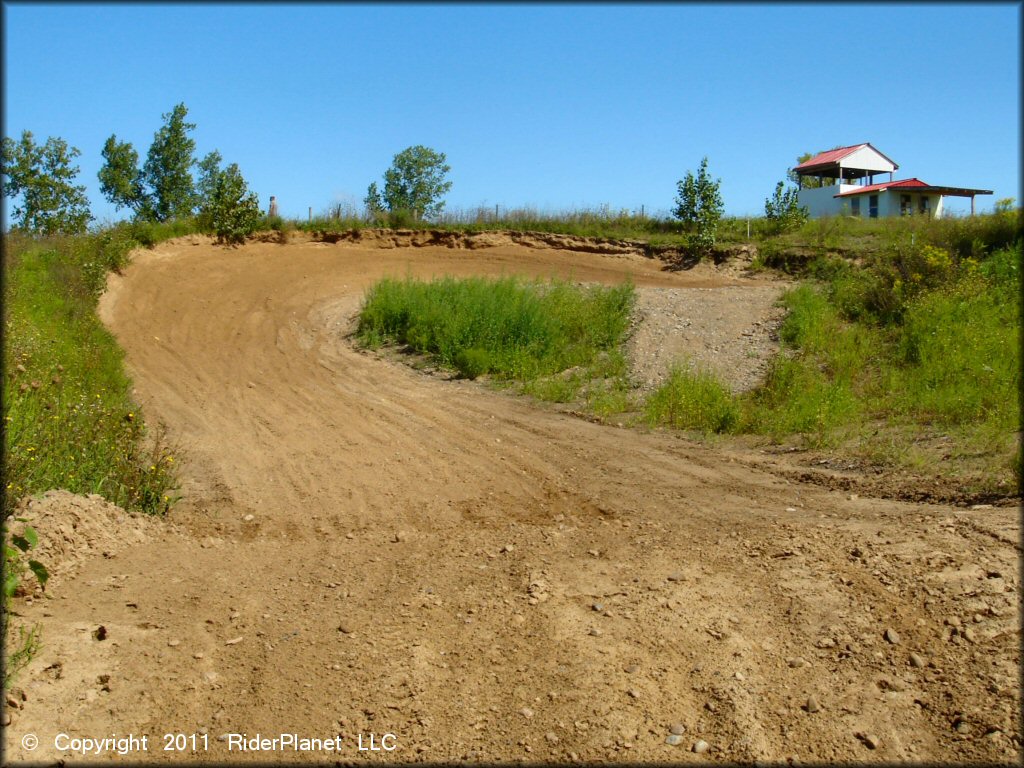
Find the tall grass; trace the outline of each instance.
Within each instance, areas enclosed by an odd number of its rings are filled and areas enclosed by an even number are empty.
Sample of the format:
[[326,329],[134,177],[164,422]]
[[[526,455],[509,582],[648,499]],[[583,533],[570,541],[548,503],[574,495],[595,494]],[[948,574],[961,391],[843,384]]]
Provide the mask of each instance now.
[[438,362],[471,379],[488,373],[507,380],[528,381],[569,369],[594,364],[602,354],[613,351],[625,333],[635,292],[629,283],[616,287],[581,287],[564,281],[528,282],[513,277],[491,280],[480,278],[455,279],[450,277],[431,281],[384,279],[373,285],[366,295],[357,332],[362,343],[369,346],[391,343],[406,345],[413,351],[434,356]]
[[168,507],[174,482],[173,459],[161,443],[148,438],[141,415],[130,397],[130,383],[123,369],[123,354],[96,315],[96,303],[109,270],[119,270],[127,263],[129,251],[137,245],[126,224],[88,235],[37,240],[15,235],[4,236],[4,369],[6,376],[3,397],[5,453],[3,514],[6,519],[20,498],[58,487],[82,494],[97,493],[124,507],[156,513]]
[[733,431],[738,424],[741,414],[738,402],[727,387],[707,371],[692,371],[681,364],[671,368],[668,378],[644,401],[644,418],[650,425],[661,424],[680,429],[694,430],[706,433],[725,433]]
[[[913,455],[922,436],[939,436],[947,456],[986,457],[988,491],[1013,476],[1020,483],[1020,449],[1013,452],[1021,431],[1021,243],[992,252],[979,240],[971,250],[979,259],[918,242],[912,249],[891,246],[887,252],[857,267],[843,261],[821,261],[817,271],[821,280],[792,289],[781,299],[789,312],[779,332],[784,351],[772,362],[762,387],[741,396],[727,395],[704,375],[697,377],[676,372],[646,400],[645,413],[650,422],[704,431],[765,434],[779,440],[798,434],[810,446],[846,446],[856,452],[890,458]],[[998,230],[994,242],[1003,242]]]

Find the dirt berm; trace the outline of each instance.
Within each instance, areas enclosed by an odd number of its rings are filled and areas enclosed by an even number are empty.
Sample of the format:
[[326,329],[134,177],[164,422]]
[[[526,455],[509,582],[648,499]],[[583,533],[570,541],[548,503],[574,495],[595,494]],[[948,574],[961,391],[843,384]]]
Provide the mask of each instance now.
[[[183,497],[166,522],[131,528],[62,572],[45,597],[16,601],[21,618],[42,625],[44,647],[18,684],[4,737],[7,762],[108,762],[126,757],[69,753],[55,737],[149,736],[149,749],[126,758],[135,761],[254,762],[414,761],[563,762],[1015,762],[1020,758],[1018,512],[1011,508],[968,509],[859,497],[785,479],[776,456],[690,442],[675,435],[600,425],[468,382],[443,380],[355,351],[346,335],[365,288],[382,275],[551,275],[680,291],[729,286],[731,303],[761,283],[705,267],[666,273],[658,261],[631,253],[603,254],[503,243],[474,248],[382,246],[380,242],[255,243],[230,250],[196,237],[141,252],[103,298],[103,316],[122,345],[148,421],[165,423],[179,450]],[[242,736],[340,738],[337,751],[241,750]],[[51,521],[45,506],[72,503],[56,493],[27,511]],[[165,751],[165,734],[185,734],[184,751]],[[385,733],[394,751],[365,751],[372,733],[378,748]],[[23,745],[28,733],[40,740],[31,753]]]

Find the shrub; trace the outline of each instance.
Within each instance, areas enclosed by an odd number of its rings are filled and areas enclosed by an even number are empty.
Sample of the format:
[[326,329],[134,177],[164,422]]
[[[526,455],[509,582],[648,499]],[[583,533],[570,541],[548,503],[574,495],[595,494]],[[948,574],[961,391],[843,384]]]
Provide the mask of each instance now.
[[736,428],[740,419],[740,408],[733,394],[711,374],[704,371],[693,372],[681,366],[675,366],[671,370],[667,380],[648,396],[644,406],[645,419],[652,425],[662,424],[682,429],[692,429],[707,433],[718,433],[729,432]]
[[557,281],[528,283],[512,277],[497,280],[444,278],[427,283],[421,281],[385,279],[375,284],[367,293],[360,316],[358,333],[363,344],[377,344],[383,341],[408,345],[413,351],[432,355],[442,364],[471,377],[487,372],[503,378],[525,381],[596,361],[601,351],[612,349],[624,336],[633,299],[632,285],[587,288]]
[[798,190],[792,186],[784,190],[785,183],[781,181],[777,183],[773,197],[765,199],[765,207],[766,219],[770,222],[775,233],[781,233],[801,226],[808,218],[808,209],[798,205]]

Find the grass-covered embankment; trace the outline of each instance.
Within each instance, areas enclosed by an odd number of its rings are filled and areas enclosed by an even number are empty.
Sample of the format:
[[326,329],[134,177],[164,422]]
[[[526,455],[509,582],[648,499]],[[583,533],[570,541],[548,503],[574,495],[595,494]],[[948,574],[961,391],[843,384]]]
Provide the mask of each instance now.
[[147,433],[140,413],[130,397],[130,383],[123,368],[123,353],[97,317],[96,306],[108,272],[124,267],[131,249],[140,245],[136,235],[155,240],[181,233],[172,228],[137,233],[132,225],[118,225],[95,234],[41,239],[9,234],[4,240],[5,384],[3,394],[5,450],[4,518],[23,496],[60,488],[81,494],[96,493],[125,508],[154,513],[168,509],[174,483],[173,460],[165,445]]
[[836,448],[877,463],[963,476],[967,493],[1011,494],[1020,483],[1020,399],[1021,243],[989,253],[976,241],[970,257],[930,245],[891,248],[856,265],[836,257],[815,263],[816,278],[788,292],[782,300],[789,312],[780,330],[783,352],[773,361],[763,386],[746,395],[734,397],[704,374],[677,373],[645,402],[647,422],[706,432],[763,434],[781,442],[795,437],[807,446]]
[[[588,397],[596,402],[612,396],[622,387],[627,365],[618,348],[626,331],[635,294],[630,283],[615,287],[584,287],[562,281],[530,282],[511,277],[494,280],[481,278],[447,278],[431,281],[382,279],[367,292],[357,332],[362,345],[373,348],[385,343],[406,345],[411,351],[433,357],[438,363],[472,379],[488,373],[493,379],[519,383],[528,392],[547,400],[564,401],[574,399],[585,385],[589,387]],[[595,380],[607,386],[594,387]]]

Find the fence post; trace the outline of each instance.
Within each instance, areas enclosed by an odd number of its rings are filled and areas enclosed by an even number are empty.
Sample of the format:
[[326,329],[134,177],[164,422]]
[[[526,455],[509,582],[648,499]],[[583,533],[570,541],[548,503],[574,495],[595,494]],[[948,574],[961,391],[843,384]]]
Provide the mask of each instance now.
[[308,219],[310,223],[312,220],[312,208],[311,205],[308,209]]

